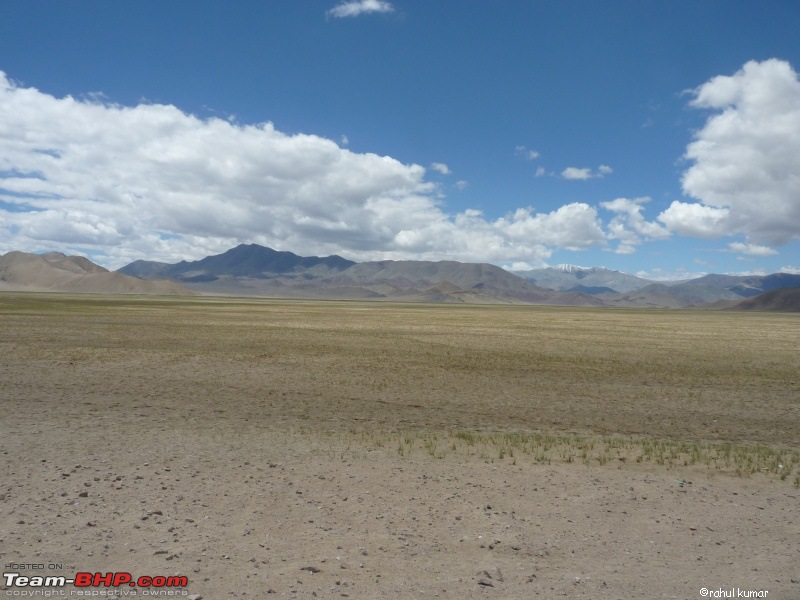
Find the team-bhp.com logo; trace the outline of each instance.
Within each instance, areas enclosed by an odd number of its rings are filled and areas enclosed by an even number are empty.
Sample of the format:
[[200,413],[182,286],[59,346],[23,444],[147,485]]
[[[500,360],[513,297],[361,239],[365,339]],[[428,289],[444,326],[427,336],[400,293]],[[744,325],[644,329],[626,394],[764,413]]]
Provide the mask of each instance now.
[[67,578],[63,576],[29,576],[11,572],[2,574],[7,587],[65,587],[70,584],[80,588],[99,587],[118,587],[123,586],[147,588],[180,588],[188,586],[188,578],[184,576],[142,576],[135,578],[128,572],[113,572],[103,573],[77,572],[73,578]]

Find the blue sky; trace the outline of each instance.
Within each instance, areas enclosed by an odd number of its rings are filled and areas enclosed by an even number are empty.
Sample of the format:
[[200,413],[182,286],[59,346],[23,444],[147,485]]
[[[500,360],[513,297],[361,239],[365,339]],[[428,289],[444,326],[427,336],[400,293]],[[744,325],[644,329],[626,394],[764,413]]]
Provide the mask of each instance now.
[[277,2],[3,2],[0,8],[0,186],[0,252],[57,250],[85,254],[112,268],[140,258],[170,261],[198,258],[248,241],[302,254],[338,254],[358,260],[386,258],[478,261],[518,267],[563,264],[600,265],[659,278],[713,272],[770,272],[800,269],[800,64],[800,4],[793,2],[638,2],[288,1]]

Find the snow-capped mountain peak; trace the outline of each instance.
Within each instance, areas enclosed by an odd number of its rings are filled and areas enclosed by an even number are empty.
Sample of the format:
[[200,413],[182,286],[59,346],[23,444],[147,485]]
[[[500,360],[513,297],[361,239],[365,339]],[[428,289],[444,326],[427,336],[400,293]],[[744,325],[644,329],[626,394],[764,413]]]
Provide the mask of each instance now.
[[567,264],[560,264],[552,268],[561,271],[571,273],[571,272],[591,270],[593,267],[589,267]]

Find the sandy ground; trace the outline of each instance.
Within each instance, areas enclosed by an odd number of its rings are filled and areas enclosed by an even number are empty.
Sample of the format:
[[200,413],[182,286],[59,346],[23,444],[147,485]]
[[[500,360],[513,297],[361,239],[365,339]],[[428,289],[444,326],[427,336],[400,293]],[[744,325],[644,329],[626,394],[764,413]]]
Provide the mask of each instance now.
[[[210,437],[184,435],[179,427],[167,435],[156,431],[54,426],[4,441],[3,489],[0,522],[4,562],[60,563],[80,571],[127,571],[139,575],[188,575],[188,592],[207,598],[315,597],[388,598],[523,598],[563,596],[593,598],[700,598],[700,588],[769,590],[769,598],[800,598],[800,544],[800,495],[793,486],[763,477],[741,478],[684,470],[568,464],[554,466],[430,457],[422,452],[400,458],[388,450],[356,451],[343,449],[340,441],[272,433]],[[680,487],[678,477],[692,482]]]
[[[364,409],[366,425],[345,411],[340,419],[358,428],[318,426],[314,417],[326,415],[325,393],[303,382],[312,374],[295,364],[295,380],[275,371],[251,380],[240,363],[214,360],[210,354],[147,351],[147,339],[131,350],[121,351],[122,328],[104,338],[88,327],[53,334],[48,325],[30,326],[12,316],[0,324],[4,352],[0,357],[0,555],[5,569],[26,574],[126,571],[135,575],[187,575],[185,597],[209,600],[229,598],[553,598],[701,598],[702,587],[717,592],[766,592],[769,599],[800,599],[800,492],[792,482],[764,472],[741,478],[706,465],[664,467],[650,462],[537,462],[531,457],[427,452],[421,441],[400,452],[401,429],[380,436],[364,435],[378,414]],[[6,565],[62,564],[63,568],[35,572]],[[415,405],[387,407],[414,423]],[[20,597],[28,589],[2,587],[0,597]],[[281,401],[258,399],[257,389],[269,390]],[[491,426],[491,410],[476,411]],[[130,597],[132,587],[115,590]],[[323,399],[309,404],[310,392]]]

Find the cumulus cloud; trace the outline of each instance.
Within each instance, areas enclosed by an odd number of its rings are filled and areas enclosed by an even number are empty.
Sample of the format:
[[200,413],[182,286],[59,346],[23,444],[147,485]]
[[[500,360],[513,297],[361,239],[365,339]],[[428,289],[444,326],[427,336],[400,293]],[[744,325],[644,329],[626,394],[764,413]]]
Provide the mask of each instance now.
[[603,178],[604,176],[612,173],[613,169],[606,165],[600,165],[596,172],[589,168],[566,167],[561,173],[561,177],[568,180],[586,180],[594,178]]
[[767,246],[763,246],[738,242],[733,242],[728,245],[729,250],[736,253],[762,257],[769,256],[777,254],[777,251]]
[[722,236],[729,232],[729,210],[725,208],[716,208],[696,203],[686,203],[676,200],[663,212],[658,216],[658,220],[665,224],[670,231],[686,236],[706,238],[714,238]]
[[325,14],[329,17],[339,18],[354,17],[364,14],[375,13],[388,13],[394,11],[394,7],[390,2],[383,0],[356,0],[343,2],[331,9]]
[[531,208],[519,208],[510,216],[498,219],[493,225],[496,229],[503,231],[513,240],[523,243],[527,240],[535,240],[541,244],[573,250],[584,249],[605,244],[605,236],[595,209],[584,203],[571,203],[549,213],[534,214]]
[[572,203],[545,214],[526,208],[493,220],[474,210],[449,214],[440,200],[441,188],[425,179],[426,168],[370,153],[357,153],[316,135],[282,133],[270,123],[244,124],[216,118],[201,119],[168,105],[152,104],[125,107],[99,99],[56,98],[35,89],[17,86],[0,72],[0,250],[57,250],[89,253],[112,268],[140,258],[168,261],[198,258],[223,251],[240,242],[254,242],[281,249],[321,255],[338,253],[360,261],[383,258],[542,263],[555,248],[580,249],[605,244],[605,235],[595,209],[584,203]]
[[654,222],[648,222],[641,213],[645,204],[651,201],[649,197],[642,197],[633,199],[623,198],[618,198],[612,201],[602,202],[600,206],[616,214],[608,224],[608,238],[619,240],[619,244],[615,252],[621,254],[631,254],[635,252],[635,247],[641,244],[643,240],[662,240],[668,238],[671,233],[663,226]]
[[683,192],[699,202],[675,201],[658,219],[672,231],[684,235],[712,238],[727,235],[745,235],[748,241],[758,244],[781,245],[800,238],[800,82],[797,74],[788,62],[773,59],[761,62],[750,61],[734,75],[715,77],[694,90],[691,107],[714,111],[687,149],[685,157],[694,163],[684,172],[682,180]]

